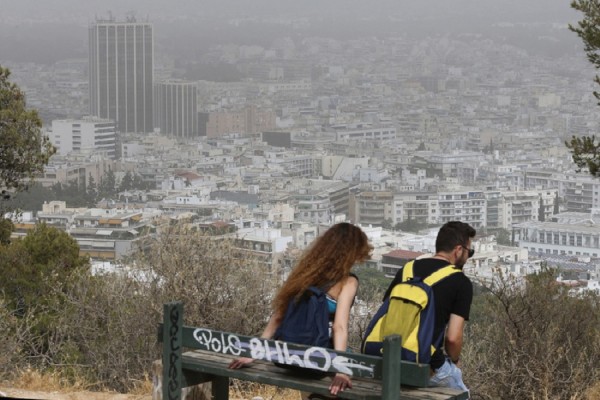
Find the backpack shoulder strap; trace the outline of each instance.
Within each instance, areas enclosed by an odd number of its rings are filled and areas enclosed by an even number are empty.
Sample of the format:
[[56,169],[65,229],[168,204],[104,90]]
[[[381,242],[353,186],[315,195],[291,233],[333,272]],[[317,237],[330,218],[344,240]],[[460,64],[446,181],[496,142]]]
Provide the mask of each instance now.
[[453,265],[448,265],[442,268],[441,268],[433,273],[423,280],[428,286],[432,286],[451,275],[461,272],[460,270]]
[[411,260],[405,264],[402,270],[402,282],[406,282],[414,277],[414,269],[413,271],[414,260]]

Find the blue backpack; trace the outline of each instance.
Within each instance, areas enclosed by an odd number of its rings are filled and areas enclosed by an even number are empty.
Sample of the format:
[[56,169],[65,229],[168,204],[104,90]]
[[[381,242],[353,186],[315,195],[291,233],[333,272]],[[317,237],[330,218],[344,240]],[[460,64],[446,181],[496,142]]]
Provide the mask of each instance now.
[[314,286],[310,286],[305,293],[303,293],[299,300],[292,299],[288,305],[285,315],[275,333],[274,338],[280,340],[297,344],[322,347],[331,347],[331,341],[329,331],[329,314],[326,296],[326,292]]

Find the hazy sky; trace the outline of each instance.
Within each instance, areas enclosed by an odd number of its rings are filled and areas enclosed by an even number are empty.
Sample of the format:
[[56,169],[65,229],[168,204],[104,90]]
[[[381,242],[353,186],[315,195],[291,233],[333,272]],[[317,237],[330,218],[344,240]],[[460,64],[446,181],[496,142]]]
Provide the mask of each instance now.
[[[87,57],[87,26],[97,17],[106,18],[110,13],[119,20],[131,14],[153,23],[157,47],[185,56],[186,49],[195,48],[198,55],[212,45],[222,43],[254,44],[265,45],[277,37],[325,36],[343,40],[363,36],[392,37],[401,35],[416,39],[428,36],[449,36],[464,33],[478,33],[492,39],[523,47],[528,51],[547,51],[547,43],[535,44],[530,38],[545,37],[557,42],[551,53],[556,54],[582,46],[576,35],[565,29],[568,22],[576,22],[581,15],[570,8],[570,0],[314,0],[21,0],[0,0],[0,60],[50,62],[66,58]],[[306,22],[293,28],[283,22],[291,19]],[[234,19],[242,23],[231,24]],[[510,23],[520,25],[513,28]]]
[[0,19],[30,19],[37,20],[56,17],[71,23],[74,18],[85,16],[92,19],[94,15],[105,15],[109,9],[117,16],[133,10],[139,15],[148,15],[153,20],[185,16],[214,16],[233,17],[279,15],[314,18],[320,16],[358,17],[371,18],[382,16],[407,16],[413,18],[439,18],[461,16],[468,20],[474,17],[490,20],[553,22],[570,21],[576,14],[569,8],[570,0],[382,0],[215,0],[62,0],[0,0],[1,15]]

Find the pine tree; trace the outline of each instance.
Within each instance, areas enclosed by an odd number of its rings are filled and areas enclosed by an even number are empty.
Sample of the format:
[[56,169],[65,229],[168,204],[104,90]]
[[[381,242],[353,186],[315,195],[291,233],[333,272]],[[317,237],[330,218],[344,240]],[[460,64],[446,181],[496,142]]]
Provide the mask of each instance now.
[[41,130],[42,122],[36,111],[26,109],[25,97],[17,85],[9,81],[10,71],[0,66],[0,186],[2,190],[0,198],[0,209],[5,207],[5,200],[10,199],[12,193],[26,190],[36,175],[42,172],[50,157],[54,154],[55,150],[47,137],[42,135]]
[[[574,0],[571,4],[572,8],[583,13],[583,19],[575,25],[569,25],[569,29],[574,32],[582,39],[588,60],[594,65],[596,69],[600,69],[600,0]],[[573,136],[570,141],[566,141],[565,144],[572,154],[573,162],[578,166],[578,172],[582,170],[586,170],[593,176],[600,177],[600,144],[594,135],[578,137]],[[597,90],[592,92],[598,101],[598,105],[600,105],[600,94]],[[593,81],[600,86],[600,78],[597,74]]]

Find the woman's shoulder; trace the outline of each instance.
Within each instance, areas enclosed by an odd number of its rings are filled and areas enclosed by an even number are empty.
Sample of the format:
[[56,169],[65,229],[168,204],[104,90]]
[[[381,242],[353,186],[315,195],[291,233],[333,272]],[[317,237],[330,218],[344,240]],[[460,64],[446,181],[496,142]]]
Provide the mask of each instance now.
[[348,278],[344,281],[344,286],[349,285],[355,286],[357,287],[359,283],[359,279],[358,276],[352,273],[350,273]]

